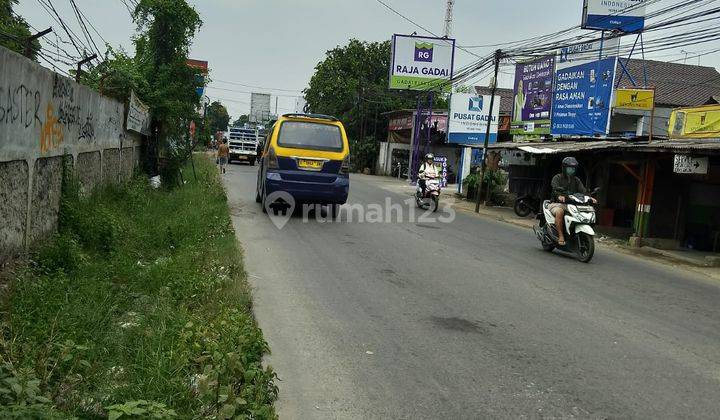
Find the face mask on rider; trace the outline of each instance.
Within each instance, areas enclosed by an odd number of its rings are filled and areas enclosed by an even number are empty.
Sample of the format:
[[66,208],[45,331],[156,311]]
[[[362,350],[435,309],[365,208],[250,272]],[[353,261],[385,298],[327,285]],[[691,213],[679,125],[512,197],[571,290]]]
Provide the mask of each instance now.
[[569,167],[565,168],[566,175],[571,176],[575,175],[576,171],[576,168],[572,167]]

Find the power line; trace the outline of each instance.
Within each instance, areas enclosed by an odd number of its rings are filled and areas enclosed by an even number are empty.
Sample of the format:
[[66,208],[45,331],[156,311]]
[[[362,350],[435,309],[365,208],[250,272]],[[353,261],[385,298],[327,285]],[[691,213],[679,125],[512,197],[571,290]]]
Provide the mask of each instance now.
[[[389,10],[403,19],[422,30],[432,35],[437,38],[444,38],[439,36],[435,33],[426,28],[404,15],[382,0],[375,0]],[[456,45],[458,49],[476,57],[479,58],[481,57],[475,53],[464,48],[460,46]],[[448,40],[447,43],[451,44]]]
[[287,89],[264,87],[258,86],[245,84],[237,82],[228,81],[216,79],[213,79],[213,82],[225,83],[226,84],[235,85],[250,88],[265,90],[270,90],[286,92],[301,93],[303,90]]

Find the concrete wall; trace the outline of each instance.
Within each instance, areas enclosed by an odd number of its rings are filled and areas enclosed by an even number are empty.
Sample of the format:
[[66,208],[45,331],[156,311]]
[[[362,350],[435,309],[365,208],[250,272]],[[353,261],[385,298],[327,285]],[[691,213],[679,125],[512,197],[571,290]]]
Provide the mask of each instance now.
[[82,191],[88,192],[101,183],[118,182],[129,179],[139,160],[140,136],[124,130],[125,109],[122,103],[103,96],[0,46],[0,144],[0,263],[10,256],[53,234],[57,228],[63,165],[73,170],[81,184]]

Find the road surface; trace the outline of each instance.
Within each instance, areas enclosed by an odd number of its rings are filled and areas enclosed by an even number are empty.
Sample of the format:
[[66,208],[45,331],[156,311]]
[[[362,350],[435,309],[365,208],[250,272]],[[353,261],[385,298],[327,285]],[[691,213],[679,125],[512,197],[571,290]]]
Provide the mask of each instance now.
[[[267,360],[279,376],[280,398],[276,407],[282,419],[379,418],[409,419],[540,418],[720,418],[720,285],[697,275],[600,248],[591,264],[583,264],[559,254],[543,252],[529,230],[459,212],[452,223],[407,221],[396,223],[320,223],[295,216],[279,231],[254,201],[256,167],[231,164],[225,178],[234,226],[245,252],[246,267],[254,292],[255,312],[273,353]],[[384,203],[387,196],[398,204],[409,198],[380,188],[384,178],[354,177],[351,182],[350,204]]]

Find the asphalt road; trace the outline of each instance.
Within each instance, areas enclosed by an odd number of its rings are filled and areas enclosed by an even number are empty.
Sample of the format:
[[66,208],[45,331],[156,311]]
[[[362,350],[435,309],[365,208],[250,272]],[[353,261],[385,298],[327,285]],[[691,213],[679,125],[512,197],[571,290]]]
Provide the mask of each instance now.
[[[544,253],[529,230],[460,212],[451,223],[412,221],[386,223],[324,223],[295,216],[279,231],[254,201],[256,167],[232,165],[225,177],[234,225],[245,252],[246,268],[254,290],[255,312],[273,353],[267,361],[279,373],[280,399],[276,407],[282,419],[361,418],[434,419],[519,418],[720,418],[720,285],[695,274],[600,248],[589,265],[558,254]],[[352,178],[350,204],[384,203],[387,196],[398,204],[409,198],[380,188],[384,178]]]

